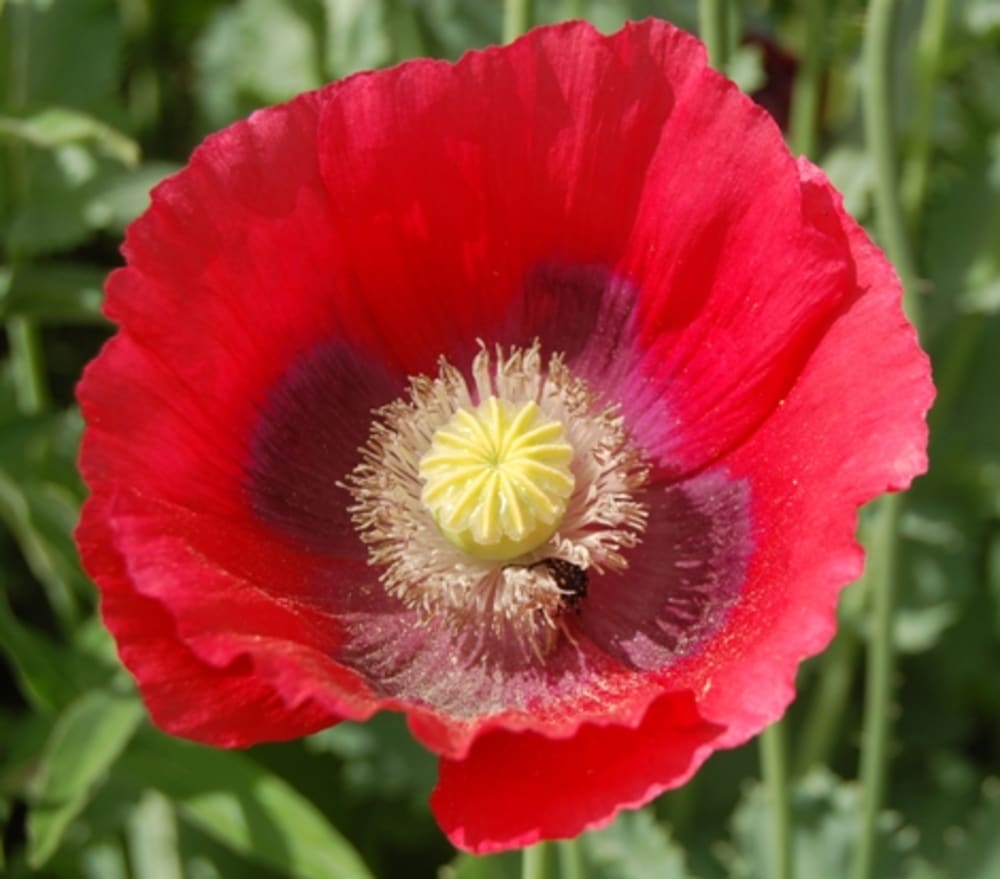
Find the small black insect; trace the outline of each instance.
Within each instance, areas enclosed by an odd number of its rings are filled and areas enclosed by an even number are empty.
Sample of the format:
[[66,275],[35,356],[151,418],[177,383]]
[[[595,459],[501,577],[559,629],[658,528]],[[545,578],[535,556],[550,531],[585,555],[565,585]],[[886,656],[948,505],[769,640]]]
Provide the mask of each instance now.
[[527,566],[533,568],[544,565],[548,570],[560,591],[564,594],[563,601],[564,608],[579,614],[582,603],[587,594],[588,588],[588,574],[586,569],[560,558],[546,558]]

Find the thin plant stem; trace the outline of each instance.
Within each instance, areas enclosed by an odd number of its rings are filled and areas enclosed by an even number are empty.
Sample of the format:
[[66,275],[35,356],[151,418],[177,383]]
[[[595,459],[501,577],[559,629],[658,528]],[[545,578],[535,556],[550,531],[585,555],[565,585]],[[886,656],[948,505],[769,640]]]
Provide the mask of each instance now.
[[893,27],[899,0],[871,0],[868,10],[864,48],[864,124],[867,148],[874,162],[876,184],[875,188],[876,226],[882,242],[902,281],[909,317],[918,325],[915,295],[917,275],[902,207],[898,156],[893,120],[892,87],[892,57]]
[[701,35],[707,47],[710,62],[717,70],[724,71],[728,65],[730,56],[729,19],[729,0],[699,0],[699,24]]
[[9,346],[16,403],[19,411],[25,415],[36,415],[47,410],[49,403],[49,395],[44,366],[44,359],[39,330],[35,323],[23,317],[10,317],[6,323],[6,330]]
[[586,879],[587,873],[579,836],[574,839],[560,842],[556,845],[561,879]]
[[727,0],[726,13],[727,59],[732,59],[740,47],[744,28],[744,7],[743,0]]
[[914,76],[915,90],[909,155],[904,180],[904,190],[906,214],[910,231],[916,232],[926,202],[932,146],[932,133],[935,97],[941,67],[951,5],[951,0],[925,0],[924,12],[917,41]]
[[[807,710],[800,737],[800,745],[795,761],[794,772],[798,777],[814,766],[827,763],[836,741],[838,732],[842,727],[844,710],[850,696],[860,644],[858,636],[846,626],[840,626],[836,637],[821,659],[818,680],[812,691],[812,698]],[[851,591],[864,587],[859,583]]]
[[504,0],[503,39],[505,43],[511,42],[529,30],[533,24],[534,14],[534,0]]
[[985,333],[986,323],[982,314],[974,313],[962,314],[957,328],[952,334],[947,358],[936,372],[937,398],[934,406],[928,415],[932,436],[938,425],[948,424],[952,408],[958,398],[967,377],[969,368],[973,365]]
[[826,3],[822,0],[802,0],[806,31],[805,46],[800,69],[795,82],[789,123],[791,147],[794,153],[813,157],[817,156],[821,97],[823,77],[826,65],[825,43],[829,20],[833,12],[833,3]]
[[861,825],[854,865],[853,879],[870,879],[874,876],[878,835],[878,818],[882,808],[888,772],[894,654],[892,635],[898,530],[902,499],[901,495],[890,495],[880,502],[880,519],[875,528],[869,554],[871,606],[870,610],[871,634],[866,672],[866,686],[860,774],[862,796]]
[[[869,551],[869,588],[871,631],[866,672],[866,686],[860,771],[862,793],[861,820],[853,874],[854,879],[871,879],[875,866],[879,815],[883,806],[888,770],[894,664],[892,635],[898,534],[903,499],[893,494],[880,501],[879,517]],[[867,13],[864,52],[864,123],[868,150],[873,158],[876,174],[875,200],[877,228],[889,257],[897,269],[904,288],[904,305],[919,330],[919,308],[915,296],[917,277],[902,205],[891,96],[893,28],[898,6],[897,0],[871,0]]]
[[779,721],[763,731],[760,737],[760,753],[763,776],[771,812],[771,824],[772,848],[775,858],[770,875],[774,879],[793,879],[791,807],[786,753],[787,749],[783,722]]
[[[850,698],[857,664],[860,657],[861,640],[846,621],[856,619],[866,611],[867,595],[866,581],[864,575],[853,587],[842,594],[839,611],[840,621],[836,636],[819,661],[818,678],[798,737],[799,745],[793,771],[797,777],[805,773],[813,766],[827,764],[837,739],[839,730],[843,728],[846,707]],[[870,523],[866,516],[861,523],[861,543],[869,546]]]
[[[36,415],[48,408],[49,396],[39,328],[28,318],[15,316],[8,319],[5,326],[8,343],[16,401],[19,411],[25,415]],[[26,5],[15,5],[6,11],[4,21],[6,28],[0,36],[7,44],[9,56],[7,108],[14,115],[22,111],[28,100],[28,68],[30,48],[30,21],[31,9]],[[24,144],[14,141],[9,145],[7,170],[9,174],[11,199],[10,209],[15,216],[27,199]],[[14,279],[23,267],[23,259],[16,249],[10,247],[5,255]]]
[[547,879],[551,874],[550,844],[542,842],[526,848],[522,849],[522,879]]
[[567,17],[570,19],[582,19],[586,18],[587,12],[587,0],[569,0],[567,10]]
[[688,834],[696,811],[698,778],[697,776],[684,786],[671,790],[660,797],[656,802],[656,811],[658,816],[669,824],[673,835],[679,838],[685,838]]

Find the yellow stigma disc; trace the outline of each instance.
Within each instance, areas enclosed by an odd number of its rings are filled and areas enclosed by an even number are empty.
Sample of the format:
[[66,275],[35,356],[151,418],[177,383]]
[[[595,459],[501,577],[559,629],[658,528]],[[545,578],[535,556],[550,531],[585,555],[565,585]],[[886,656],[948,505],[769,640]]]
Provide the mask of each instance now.
[[424,483],[421,498],[445,537],[463,551],[483,560],[509,560],[531,551],[549,539],[558,527],[576,482],[570,468],[574,450],[566,441],[562,423],[547,418],[535,403],[513,404],[491,396],[474,410],[459,408],[448,422],[435,432],[430,446],[419,462],[419,473]]

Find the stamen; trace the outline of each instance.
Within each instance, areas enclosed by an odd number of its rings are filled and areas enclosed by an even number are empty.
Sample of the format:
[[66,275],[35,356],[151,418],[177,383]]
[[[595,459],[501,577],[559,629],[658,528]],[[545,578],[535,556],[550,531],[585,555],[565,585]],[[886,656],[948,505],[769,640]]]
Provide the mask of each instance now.
[[442,358],[437,378],[411,378],[409,400],[398,400],[378,411],[360,463],[345,481],[353,497],[352,519],[386,590],[415,610],[426,623],[443,623],[481,651],[506,651],[511,644],[528,655],[544,658],[564,634],[572,642],[573,617],[584,611],[588,573],[619,573],[627,567],[626,551],[637,543],[646,523],[647,508],[634,497],[644,487],[648,471],[615,406],[600,406],[585,382],[573,376],[557,354],[544,363],[537,342],[527,349],[495,350],[493,359],[484,346],[471,364],[471,382]]

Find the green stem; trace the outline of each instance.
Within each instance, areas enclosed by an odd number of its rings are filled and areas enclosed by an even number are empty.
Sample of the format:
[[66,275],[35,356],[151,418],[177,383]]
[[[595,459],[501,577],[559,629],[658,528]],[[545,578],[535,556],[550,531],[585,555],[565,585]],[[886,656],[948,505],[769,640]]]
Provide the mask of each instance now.
[[503,39],[505,43],[511,42],[529,30],[533,24],[534,12],[534,0],[504,0]]
[[22,317],[10,317],[6,323],[6,328],[12,366],[12,375],[18,409],[23,415],[35,415],[41,413],[48,407],[49,397],[47,384],[45,376],[43,352],[38,327],[31,321]]
[[815,158],[817,154],[821,96],[823,77],[826,64],[825,53],[825,42],[829,19],[833,12],[833,3],[826,3],[821,0],[803,0],[806,31],[805,45],[800,69],[795,82],[790,119],[790,141],[793,152]]
[[899,0],[871,0],[867,13],[864,52],[864,123],[868,149],[874,161],[876,176],[875,198],[877,227],[883,244],[901,279],[905,292],[907,310],[912,320],[917,324],[917,305],[913,298],[917,285],[917,276],[902,208],[896,140],[893,125],[892,82],[892,56],[893,26]]
[[8,107],[14,114],[24,109],[28,99],[28,88],[31,20],[32,10],[29,4],[15,4],[7,11],[6,18],[1,20],[7,24],[7,49],[9,56]]
[[586,0],[569,0],[567,8],[567,15],[568,19],[585,19],[587,15],[587,4]]
[[[44,364],[44,357],[38,327],[31,321],[21,316],[7,319],[6,327],[16,399],[19,411],[27,416],[43,412],[48,405],[49,397]],[[7,44],[9,59],[7,106],[12,115],[20,113],[28,102],[28,68],[31,37],[30,28],[31,9],[26,5],[16,5],[5,11],[6,32],[0,34]],[[9,148],[10,208],[12,218],[23,206],[27,198],[27,178],[23,143],[12,142]],[[12,273],[12,283],[23,263],[19,253],[9,248],[6,258]]]
[[726,13],[727,59],[732,59],[740,47],[744,30],[744,12],[742,0],[727,0]]
[[659,797],[656,801],[656,813],[658,817],[670,825],[673,836],[677,838],[686,838],[689,833],[696,810],[698,776],[681,787],[669,791]]
[[[863,576],[854,586],[842,594],[838,613],[839,623],[836,636],[819,661],[818,680],[812,691],[812,698],[802,725],[794,771],[795,776],[802,775],[815,765],[827,765],[840,731],[844,728],[846,709],[852,694],[856,668],[860,653],[861,642],[852,626],[867,610],[867,588]],[[869,545],[870,519],[865,517],[861,520],[860,537],[862,545]]]
[[557,844],[557,850],[560,868],[561,879],[586,879],[587,873],[580,842],[580,837],[571,840],[563,841]]
[[522,849],[522,879],[547,879],[550,875],[551,859],[549,855],[550,844],[544,842]]
[[710,62],[717,70],[725,71],[729,62],[729,50],[730,46],[729,31],[729,0],[699,0],[699,23],[701,35],[707,47]]
[[866,687],[860,773],[862,797],[861,812],[861,826],[854,866],[854,879],[871,879],[874,875],[878,835],[878,818],[882,808],[887,777],[891,726],[892,680],[894,668],[894,650],[892,632],[896,559],[898,543],[898,528],[903,496],[891,495],[880,501],[880,518],[875,529],[869,553],[871,611],[871,636],[866,673]]
[[956,331],[952,334],[947,356],[942,366],[936,370],[937,397],[934,405],[929,414],[929,421],[932,437],[939,425],[948,424],[952,408],[965,382],[969,369],[974,362],[986,328],[987,320],[986,316],[976,313],[969,313],[962,316]]
[[[806,714],[800,738],[800,745],[795,764],[795,775],[802,775],[814,766],[827,763],[839,732],[843,727],[844,712],[851,693],[860,640],[848,627],[841,626],[836,637],[820,661],[819,678],[812,692],[812,699]],[[850,591],[862,588],[860,583]]]
[[793,879],[791,808],[784,727],[783,722],[779,721],[765,730],[760,737],[760,754],[764,780],[771,810],[772,847],[775,859],[769,876],[773,879]]
[[914,76],[915,92],[909,155],[905,180],[906,213],[910,230],[915,232],[926,200],[932,147],[932,134],[935,96],[947,32],[951,0],[926,0],[917,44]]
[[[901,496],[892,495],[881,500],[880,519],[870,549],[868,583],[872,626],[868,657],[860,775],[862,793],[861,824],[854,868],[854,879],[871,879],[875,865],[878,817],[882,809],[888,769],[894,654],[892,636],[898,529],[902,505]],[[871,0],[867,13],[864,52],[865,71],[864,120],[868,148],[873,157],[876,174],[875,200],[877,225],[890,260],[894,263],[904,287],[904,304],[919,330],[919,307],[914,297],[917,277],[901,202],[891,94],[893,29],[898,0]]]

